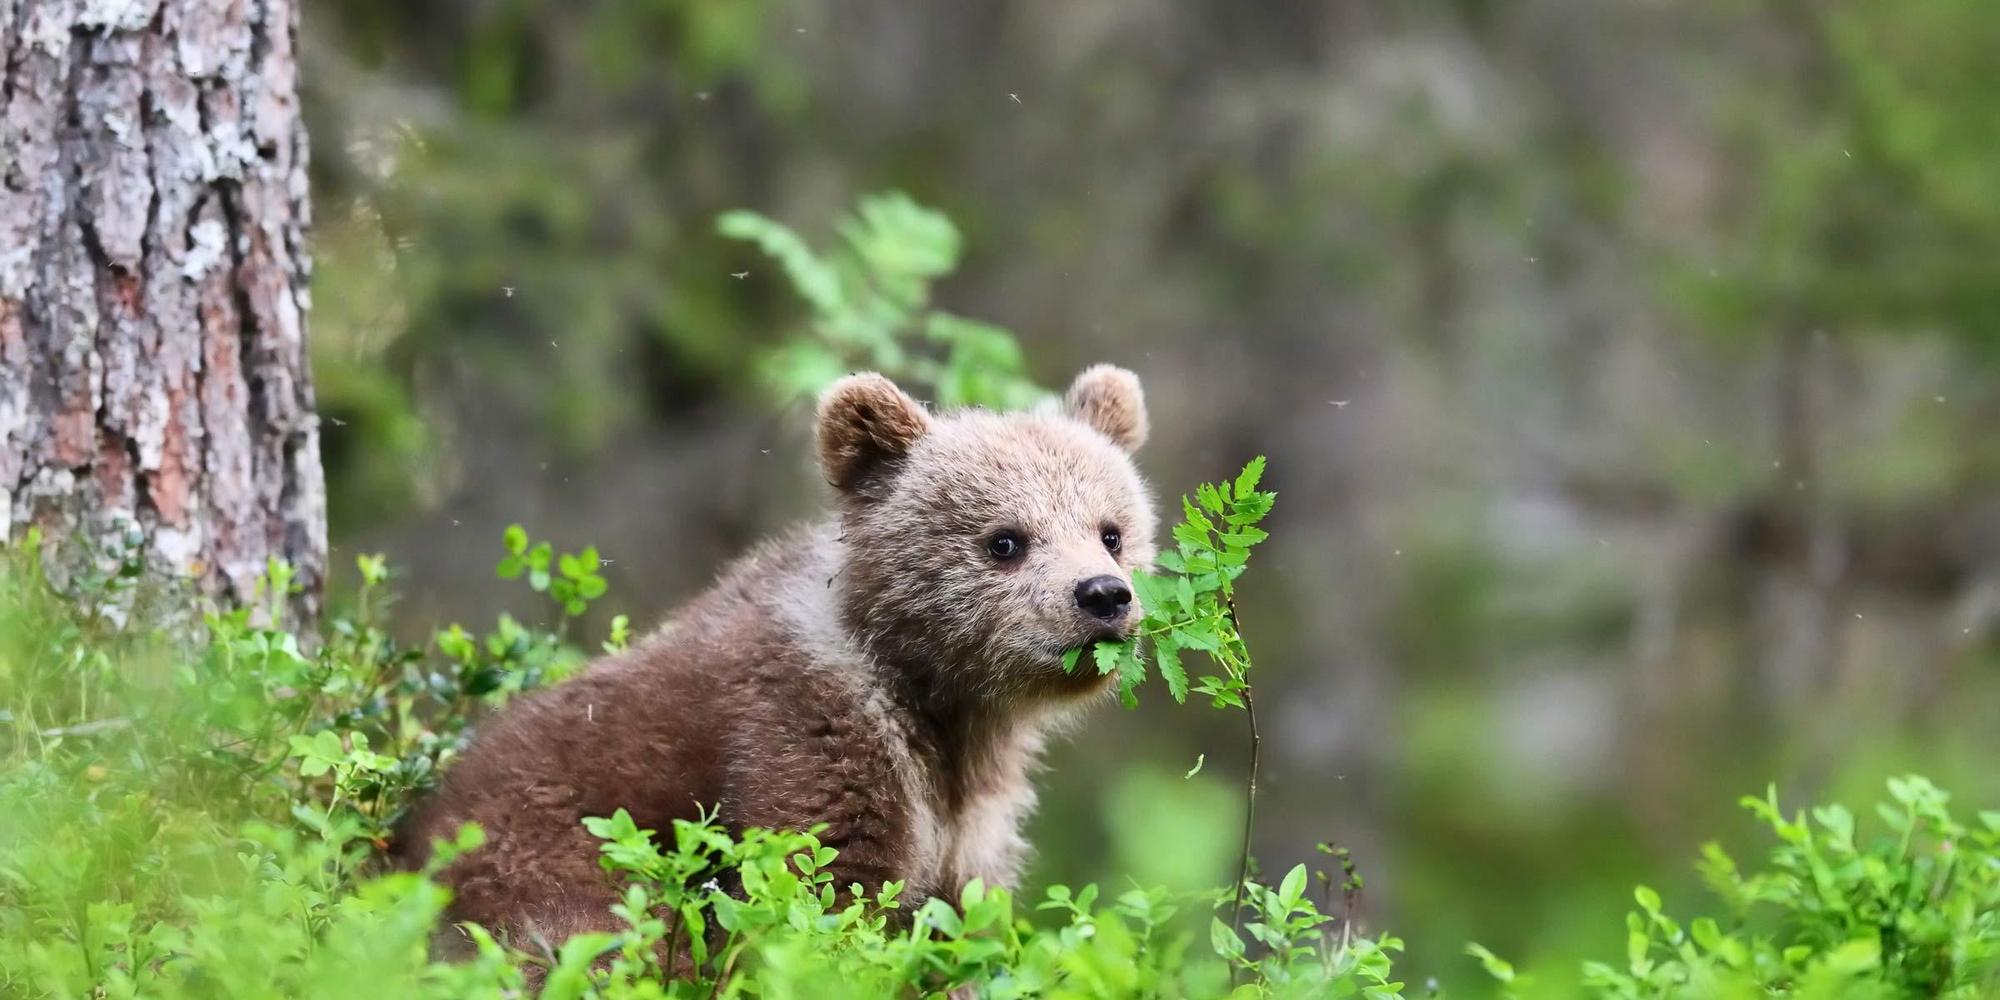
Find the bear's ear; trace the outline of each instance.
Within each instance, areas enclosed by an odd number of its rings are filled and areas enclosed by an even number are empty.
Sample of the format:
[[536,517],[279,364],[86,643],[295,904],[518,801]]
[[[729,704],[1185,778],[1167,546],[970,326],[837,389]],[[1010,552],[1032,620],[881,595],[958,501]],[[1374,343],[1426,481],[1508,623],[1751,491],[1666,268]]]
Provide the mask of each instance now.
[[921,404],[907,395],[886,377],[872,372],[847,376],[834,383],[820,399],[817,421],[818,451],[823,472],[830,483],[843,492],[852,491],[886,463],[901,459],[930,429],[931,421]]
[[1150,431],[1143,393],[1138,377],[1127,369],[1100,363],[1081,372],[1069,388],[1066,398],[1067,410],[1071,416],[1099,431],[1127,453],[1136,452],[1145,442]]

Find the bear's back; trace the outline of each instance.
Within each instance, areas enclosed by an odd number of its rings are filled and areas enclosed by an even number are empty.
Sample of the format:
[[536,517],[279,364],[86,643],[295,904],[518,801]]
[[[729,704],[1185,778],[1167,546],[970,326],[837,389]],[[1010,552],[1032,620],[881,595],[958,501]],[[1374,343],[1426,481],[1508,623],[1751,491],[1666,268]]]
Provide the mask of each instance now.
[[869,874],[898,879],[934,870],[939,853],[923,773],[912,747],[910,725],[865,659],[852,650],[833,610],[825,575],[836,562],[837,534],[821,526],[787,536],[746,557],[664,628],[553,688],[527,695],[486,721],[437,789],[399,828],[391,852],[404,868],[422,867],[436,838],[450,839],[464,822],[477,822],[487,834],[485,846],[447,867],[442,878],[455,892],[452,917],[515,933],[538,933],[553,939],[608,915],[610,881],[595,862],[599,853],[581,820],[626,809],[638,826],[667,833],[673,821],[712,813],[733,831],[747,827],[798,828],[807,817],[827,825],[821,837]]

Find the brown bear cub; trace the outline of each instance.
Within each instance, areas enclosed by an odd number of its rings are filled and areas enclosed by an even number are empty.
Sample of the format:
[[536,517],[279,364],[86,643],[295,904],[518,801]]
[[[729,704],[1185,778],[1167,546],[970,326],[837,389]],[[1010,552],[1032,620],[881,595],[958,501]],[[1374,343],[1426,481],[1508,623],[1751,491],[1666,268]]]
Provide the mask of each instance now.
[[1148,434],[1139,380],[1126,370],[1099,365],[1080,374],[1062,403],[1026,413],[931,413],[879,374],[854,375],[834,384],[818,405],[817,445],[822,469],[838,496],[836,516],[763,544],[650,637],[493,717],[395,837],[397,860],[414,868],[467,820],[485,828],[486,845],[445,869],[453,920],[476,922],[525,945],[619,925],[609,910],[619,894],[581,820],[626,808],[640,827],[663,831],[710,808],[728,828],[802,829],[824,823],[823,843],[836,849],[835,885],[907,882],[906,899],[955,894],[970,879],[1011,886],[1027,852],[1018,827],[1035,803],[1029,778],[1049,729],[1108,688],[1087,662],[1073,675],[1062,668],[1063,652],[1129,634],[1141,617],[1129,579],[1152,559],[1155,516],[1147,488],[1129,457]]

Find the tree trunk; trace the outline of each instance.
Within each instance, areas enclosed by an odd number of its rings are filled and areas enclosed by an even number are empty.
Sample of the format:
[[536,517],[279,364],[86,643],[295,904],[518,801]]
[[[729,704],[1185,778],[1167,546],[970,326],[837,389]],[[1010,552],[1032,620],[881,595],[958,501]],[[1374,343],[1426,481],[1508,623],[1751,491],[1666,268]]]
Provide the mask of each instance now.
[[0,0],[0,347],[0,539],[18,539],[33,526],[51,543],[52,572],[67,576],[83,557],[103,561],[136,546],[149,566],[230,603],[246,600],[272,557],[291,564],[303,589],[291,609],[312,615],[325,569],[324,487],[303,323],[308,301],[306,142],[299,114],[295,54],[297,0]]

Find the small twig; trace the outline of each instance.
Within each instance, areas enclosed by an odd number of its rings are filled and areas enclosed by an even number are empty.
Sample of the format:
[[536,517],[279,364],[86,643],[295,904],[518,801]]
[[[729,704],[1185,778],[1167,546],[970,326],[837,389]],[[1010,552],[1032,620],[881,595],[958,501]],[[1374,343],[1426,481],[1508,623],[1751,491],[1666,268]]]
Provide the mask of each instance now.
[[[675,906],[667,940],[666,959],[668,965],[669,979],[678,965],[680,956],[680,938],[684,917],[679,908]],[[690,973],[697,972],[693,968],[692,958],[690,962]]]
[[1251,692],[1246,683],[1243,694],[1250,735],[1250,755],[1246,789],[1246,811],[1232,919],[1232,928],[1240,932],[1242,898],[1251,860],[1251,843],[1254,827],[1260,740]]
[[[1256,719],[1253,694],[1245,669],[1243,676],[1243,701],[1249,728],[1250,744],[1249,763],[1246,784],[1246,810],[1239,865],[1232,905],[1232,930],[1240,940],[1244,889],[1249,873],[1254,825],[1261,738]],[[1247,642],[1244,638],[1233,597],[1224,587],[1224,606],[1237,642],[1244,649],[1247,669]],[[1232,966],[1232,986],[1235,982],[1236,972]]]

